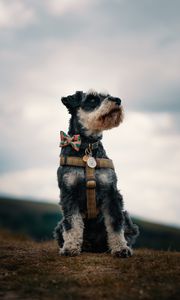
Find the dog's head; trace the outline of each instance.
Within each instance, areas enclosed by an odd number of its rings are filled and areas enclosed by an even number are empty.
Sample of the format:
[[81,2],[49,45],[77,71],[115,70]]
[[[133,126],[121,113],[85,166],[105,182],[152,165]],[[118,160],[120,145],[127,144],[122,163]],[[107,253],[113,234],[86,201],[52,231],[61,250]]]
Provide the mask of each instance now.
[[78,90],[75,94],[65,97],[61,99],[63,103],[67,108],[70,114],[76,118],[78,123],[80,124],[87,133],[92,134],[98,133],[111,128],[116,127],[123,121],[123,110],[120,98],[114,97],[108,94],[104,94],[98,93],[94,91],[90,91],[86,93],[79,91]]

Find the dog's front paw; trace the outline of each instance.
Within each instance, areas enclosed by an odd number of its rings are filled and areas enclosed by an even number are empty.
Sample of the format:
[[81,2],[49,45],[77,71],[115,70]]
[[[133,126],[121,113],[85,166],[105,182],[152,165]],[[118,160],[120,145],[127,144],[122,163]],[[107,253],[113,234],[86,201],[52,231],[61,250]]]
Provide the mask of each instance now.
[[133,255],[133,251],[130,247],[126,246],[125,246],[121,248],[117,251],[112,251],[111,253],[116,257],[123,258],[127,258],[132,256]]
[[59,253],[61,256],[76,256],[80,255],[81,252],[79,248],[72,248],[62,247],[64,248],[60,248]]

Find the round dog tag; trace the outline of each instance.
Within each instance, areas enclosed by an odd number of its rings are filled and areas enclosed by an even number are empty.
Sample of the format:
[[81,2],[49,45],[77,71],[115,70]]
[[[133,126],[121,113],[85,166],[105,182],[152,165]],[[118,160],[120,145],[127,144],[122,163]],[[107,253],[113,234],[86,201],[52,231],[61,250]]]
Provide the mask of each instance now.
[[89,157],[87,161],[87,165],[91,168],[95,168],[97,164],[95,159],[93,157]]

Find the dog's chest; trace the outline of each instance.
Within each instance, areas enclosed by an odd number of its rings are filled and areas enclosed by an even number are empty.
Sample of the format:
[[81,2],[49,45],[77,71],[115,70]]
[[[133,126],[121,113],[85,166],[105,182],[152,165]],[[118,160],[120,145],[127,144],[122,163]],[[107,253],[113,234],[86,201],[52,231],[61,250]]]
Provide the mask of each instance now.
[[[81,184],[86,182],[86,175],[85,170],[84,168],[76,167],[69,167],[71,168],[66,168],[66,171],[62,169],[63,173],[62,179],[66,186],[73,186]],[[115,175],[114,170],[113,170],[109,168],[103,168],[99,169],[94,169],[96,182],[99,185],[108,186],[112,184],[115,180]]]

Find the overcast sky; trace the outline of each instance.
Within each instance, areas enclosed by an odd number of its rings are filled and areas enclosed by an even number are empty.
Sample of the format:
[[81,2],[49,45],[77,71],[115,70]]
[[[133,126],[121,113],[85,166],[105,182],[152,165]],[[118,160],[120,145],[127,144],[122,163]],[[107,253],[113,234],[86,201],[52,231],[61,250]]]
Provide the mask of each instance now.
[[120,97],[124,106],[126,117],[124,122],[120,127],[104,133],[104,145],[109,155],[114,161],[118,177],[118,186],[124,196],[125,207],[131,214],[158,222],[180,225],[180,207],[179,203],[180,187],[180,41],[180,1],[156,0],[60,0],[0,0],[0,113],[1,117],[0,160],[0,193],[4,194],[50,201],[58,203],[59,192],[57,187],[56,174],[59,158],[59,130],[67,131],[69,115],[60,101],[60,97],[79,90],[87,91],[90,87],[100,91],[107,91],[112,95]]

